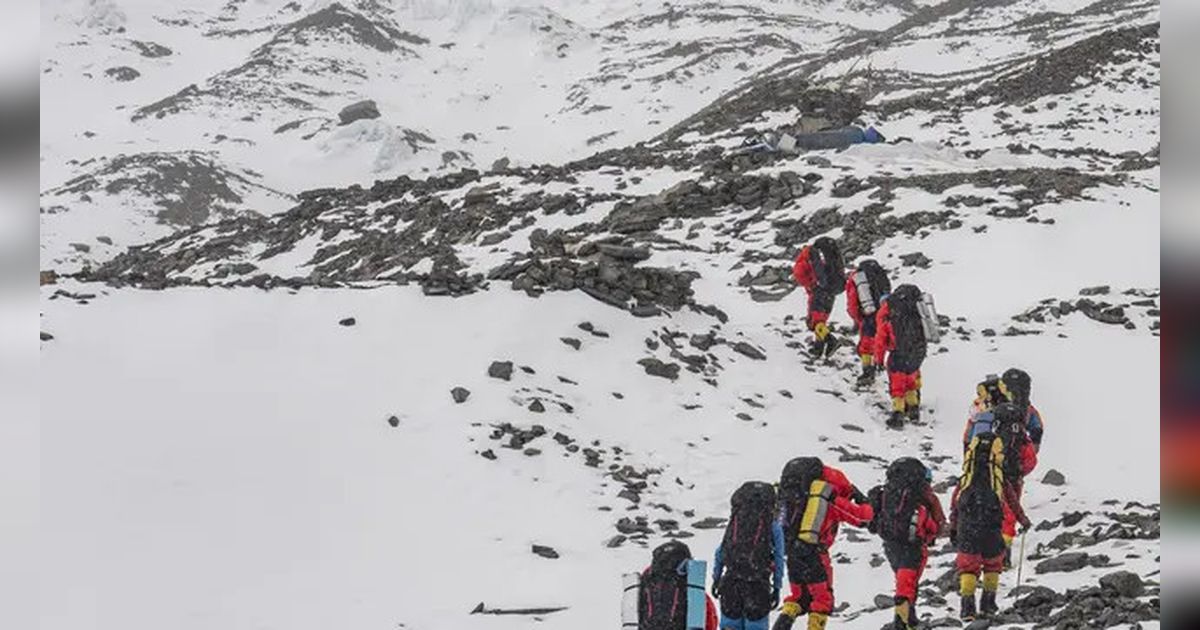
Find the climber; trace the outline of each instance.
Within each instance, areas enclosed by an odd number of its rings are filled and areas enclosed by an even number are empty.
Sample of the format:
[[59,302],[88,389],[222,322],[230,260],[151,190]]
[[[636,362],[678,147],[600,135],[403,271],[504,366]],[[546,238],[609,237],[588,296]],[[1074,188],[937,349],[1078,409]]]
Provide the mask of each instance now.
[[839,343],[829,329],[828,321],[837,293],[842,290],[845,279],[844,261],[838,245],[832,238],[823,236],[801,249],[793,267],[793,276],[797,283],[804,287],[808,295],[808,303],[806,321],[808,329],[814,331],[815,340],[810,349],[812,356],[819,358],[833,353]]
[[839,524],[845,522],[859,527],[872,520],[872,509],[865,496],[853,486],[841,471],[824,465],[817,457],[799,457],[788,462],[783,469],[779,486],[780,514],[787,551],[787,567],[791,591],[784,601],[781,612],[772,630],[789,630],[801,614],[808,614],[807,630],[823,630],[834,607],[833,578],[829,550],[835,539]]
[[[961,601],[961,617],[965,623],[974,620],[978,614],[990,615],[999,611],[996,599],[1006,545],[1001,529],[1007,513],[1011,513],[1024,529],[1030,528],[1030,522],[1022,509],[1014,488],[1004,482],[1005,446],[1002,436],[991,433],[982,433],[972,438],[964,459],[963,472],[951,499],[950,530],[951,541],[957,550],[956,565],[959,577]],[[983,575],[983,591],[977,611],[975,593],[981,570]]]
[[877,314],[876,333],[873,343],[874,364],[883,364],[886,353],[889,382],[889,392],[892,400],[893,410],[887,424],[892,428],[900,428],[906,419],[916,422],[920,415],[921,366],[926,356],[926,335],[920,306],[922,294],[916,286],[904,283],[884,298]]
[[730,518],[714,559],[712,579],[712,594],[719,600],[721,616],[720,625],[721,630],[767,630],[769,612],[778,605],[784,576],[784,537],[781,523],[776,517],[776,490],[770,483],[757,481],[745,482],[732,496]]
[[1040,413],[1031,402],[1031,376],[1026,372],[1018,368],[1010,368],[1004,372],[999,381],[999,389],[1017,408],[1025,410],[1025,428],[1036,452],[1040,450],[1044,429],[1043,419]]
[[963,443],[965,449],[974,433],[992,432],[993,408],[1001,403],[1011,401],[1017,408],[1026,410],[1024,424],[1027,436],[1035,452],[1039,452],[1044,429],[1042,418],[1039,411],[1029,402],[1030,378],[1026,372],[1017,368],[1009,368],[1002,377],[990,374],[977,387],[978,394],[973,404],[966,428],[964,432]]
[[[671,540],[654,549],[650,566],[643,571],[638,589],[638,630],[687,630],[688,611],[687,606],[687,565],[692,556],[689,547],[681,541]],[[718,630],[716,610],[712,599],[705,595],[704,630]]]
[[928,557],[928,547],[942,532],[946,524],[940,501],[931,488],[931,471],[915,458],[903,457],[895,461],[888,467],[885,484],[872,489],[868,494],[875,516],[868,529],[883,538],[885,554],[892,569],[895,573],[894,616],[893,629],[898,630],[910,630],[919,624],[916,609],[917,588]]
[[988,432],[994,432],[993,424],[994,416],[993,409],[998,405],[1008,400],[1000,388],[1000,377],[994,374],[989,374],[977,386],[977,395],[972,404],[963,436],[963,448],[965,452],[969,445],[972,437],[979,433]]
[[[1020,407],[1010,402],[1004,402],[994,407],[994,433],[1004,440],[1004,462],[1002,467],[1005,489],[1012,494],[1016,503],[1020,504],[1023,493],[1024,478],[1034,470],[1037,464],[1037,452],[1027,432],[1025,423],[1026,415]],[[1018,510],[1005,509],[1002,527],[1002,535],[1005,543],[1004,560],[1004,568],[1011,567],[1011,545],[1017,534]]]
[[891,290],[891,283],[886,273],[878,262],[872,259],[866,259],[859,263],[854,272],[848,275],[845,285],[848,312],[860,334],[857,350],[862,366],[862,372],[858,379],[858,387],[864,387],[874,382],[876,367],[873,361],[873,343],[876,332],[876,316],[883,299]]

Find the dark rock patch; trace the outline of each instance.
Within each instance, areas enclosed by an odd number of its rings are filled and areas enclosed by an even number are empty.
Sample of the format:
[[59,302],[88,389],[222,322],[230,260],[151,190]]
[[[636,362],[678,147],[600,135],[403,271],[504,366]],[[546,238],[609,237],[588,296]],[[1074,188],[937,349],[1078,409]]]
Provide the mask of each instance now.
[[510,361],[495,361],[488,367],[488,376],[507,381],[511,380],[513,369],[513,363]]

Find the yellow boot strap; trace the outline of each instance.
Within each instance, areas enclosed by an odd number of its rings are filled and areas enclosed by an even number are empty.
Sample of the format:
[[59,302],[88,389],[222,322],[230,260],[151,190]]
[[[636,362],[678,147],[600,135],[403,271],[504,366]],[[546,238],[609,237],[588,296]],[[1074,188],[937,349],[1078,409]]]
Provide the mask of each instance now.
[[830,329],[826,322],[819,322],[815,325],[814,330],[815,334],[818,340],[823,340],[830,334]]
[[791,601],[785,601],[780,609],[782,614],[792,618],[797,618],[801,613],[801,607],[797,602]]
[[824,630],[828,619],[828,614],[814,612],[809,614],[807,626],[808,630]]
[[905,397],[892,397],[893,410],[896,411],[903,412],[906,407]]

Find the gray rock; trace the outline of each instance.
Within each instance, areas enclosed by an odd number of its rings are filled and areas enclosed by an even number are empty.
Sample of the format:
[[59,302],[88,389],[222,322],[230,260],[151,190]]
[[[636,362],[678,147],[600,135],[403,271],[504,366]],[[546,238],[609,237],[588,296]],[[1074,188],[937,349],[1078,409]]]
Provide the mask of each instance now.
[[69,245],[75,250],[82,253],[90,253],[91,249],[90,245],[82,243],[70,243]]
[[387,420],[388,424],[393,427],[398,427],[400,422],[399,418],[395,415],[391,415]]
[[471,393],[469,390],[460,386],[455,386],[450,392],[455,403],[460,404],[465,402],[469,397]]
[[635,261],[640,261],[648,259],[651,255],[649,248],[643,247],[631,247],[605,243],[601,243],[596,246],[600,253],[604,255],[618,260]]
[[119,66],[106,69],[105,75],[119,82],[126,82],[134,80],[141,76],[139,71],[129,66]]
[[344,107],[339,113],[339,120],[341,125],[346,125],[358,120],[379,118],[380,116],[376,103],[372,100],[364,100]]
[[488,367],[488,376],[507,381],[511,380],[511,376],[513,371],[513,363],[510,361],[495,361]]
[[352,317],[342,319],[338,321],[339,325],[346,327],[348,327],[356,325],[356,318]]
[[1053,486],[1063,486],[1066,482],[1065,476],[1061,472],[1050,468],[1042,478],[1042,483]]
[[581,342],[579,339],[570,337],[561,337],[560,341],[578,351],[581,347]]
[[494,461],[498,458],[492,449],[488,449],[479,453],[483,458]]
[[528,407],[528,410],[535,413],[543,413],[545,410],[545,405],[538,399],[534,399]]
[[41,341],[48,341],[54,339],[53,335],[45,331],[41,331],[39,335]]
[[101,235],[103,236],[97,236],[96,239],[100,243],[108,245],[113,245],[113,241],[110,237]]
[[511,233],[507,231],[498,231],[483,236],[480,240],[480,245],[485,247],[500,243],[511,237]]
[[1089,565],[1089,554],[1086,552],[1066,552],[1039,562],[1035,567],[1035,572],[1038,574],[1061,572],[1072,572],[1083,568]]
[[680,369],[679,363],[666,363],[656,358],[648,358],[638,360],[638,364],[642,366],[647,374],[673,380],[677,379]]
[[152,42],[148,42],[133,40],[130,42],[137,48],[142,56],[149,58],[158,58],[172,55],[173,51],[168,47]]
[[657,316],[663,313],[662,309],[652,304],[640,304],[630,307],[630,313],[636,317],[644,318]]
[[1108,285],[1099,285],[1101,286],[1088,287],[1080,290],[1079,294],[1085,296],[1108,295],[1112,288]]
[[693,529],[708,530],[712,530],[724,528],[727,521],[723,518],[715,517],[708,517],[692,524]]
[[755,360],[764,360],[767,358],[765,354],[747,342],[743,341],[739,341],[732,346],[733,350],[743,355]]
[[921,252],[913,252],[915,253],[904,254],[899,257],[903,266],[913,266],[921,268],[929,268],[933,261]]
[[692,335],[689,339],[689,345],[701,351],[706,351],[714,345],[716,344],[716,338],[714,333],[710,332],[702,335]]
[[1121,597],[1132,598],[1140,597],[1145,592],[1145,586],[1139,575],[1129,571],[1120,571],[1100,577],[1099,583],[1102,589],[1112,592]]
[[549,559],[556,559],[560,557],[559,553],[552,547],[534,544],[532,546],[532,553],[541,557]]
[[878,594],[873,598],[873,602],[877,608],[882,609],[892,608],[895,604],[893,595]]
[[617,548],[623,545],[628,538],[624,535],[619,534],[614,536],[605,542],[605,548]]

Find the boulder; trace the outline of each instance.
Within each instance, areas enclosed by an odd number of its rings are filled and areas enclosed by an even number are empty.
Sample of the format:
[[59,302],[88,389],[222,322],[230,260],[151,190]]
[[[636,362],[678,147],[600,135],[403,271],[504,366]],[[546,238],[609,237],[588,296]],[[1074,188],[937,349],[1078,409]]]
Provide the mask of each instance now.
[[1034,569],[1037,574],[1053,573],[1058,572],[1072,572],[1083,568],[1089,565],[1089,554],[1085,552],[1066,552],[1039,562]]
[[638,361],[638,364],[642,366],[647,374],[671,380],[675,380],[678,376],[680,369],[679,363],[666,363],[656,358],[644,358]]
[[1119,571],[1101,577],[1099,581],[1101,588],[1106,591],[1114,593],[1120,597],[1133,598],[1141,596],[1145,590],[1144,584],[1139,575],[1129,571]]
[[469,390],[460,386],[455,386],[450,392],[454,402],[460,404],[465,402],[469,397],[471,393]]
[[547,559],[556,559],[560,557],[559,553],[551,547],[541,545],[533,544],[531,549],[534,554]]
[[1042,478],[1042,483],[1053,486],[1060,486],[1065,485],[1066,481],[1065,476],[1061,472],[1051,468]]
[[119,66],[106,69],[105,75],[119,82],[126,82],[134,80],[141,76],[139,71],[129,66]]
[[766,355],[762,352],[747,342],[739,341],[732,346],[734,351],[755,360],[766,360]]
[[495,361],[488,367],[488,376],[507,381],[511,380],[511,376],[513,371],[513,363],[510,361]]
[[376,103],[372,100],[364,100],[344,107],[339,113],[339,120],[341,125],[346,125],[358,120],[379,118],[380,116]]

